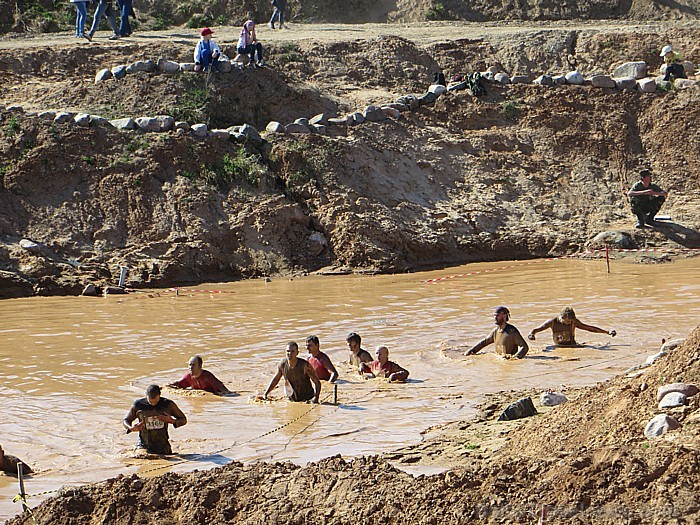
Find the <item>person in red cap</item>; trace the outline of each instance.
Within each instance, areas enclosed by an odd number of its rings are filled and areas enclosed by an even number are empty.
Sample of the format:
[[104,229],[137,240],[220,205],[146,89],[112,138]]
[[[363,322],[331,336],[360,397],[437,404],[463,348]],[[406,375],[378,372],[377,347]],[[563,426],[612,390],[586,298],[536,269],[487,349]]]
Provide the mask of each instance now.
[[217,64],[219,58],[221,54],[220,48],[212,39],[213,32],[210,28],[206,27],[200,31],[200,41],[197,45],[194,52],[195,71],[207,71],[210,67],[214,71],[218,71]]

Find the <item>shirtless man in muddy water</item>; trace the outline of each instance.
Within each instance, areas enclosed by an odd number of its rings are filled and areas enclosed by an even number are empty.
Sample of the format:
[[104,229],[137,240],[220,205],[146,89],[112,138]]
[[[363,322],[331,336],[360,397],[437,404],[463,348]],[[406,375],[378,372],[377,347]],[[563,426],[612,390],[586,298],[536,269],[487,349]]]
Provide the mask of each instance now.
[[496,353],[507,359],[513,358],[522,359],[528,352],[528,345],[516,327],[508,323],[510,316],[509,310],[504,306],[498,306],[494,312],[494,322],[497,326],[487,337],[465,352],[464,355],[472,355],[477,353],[483,348],[494,343],[496,344]]
[[[184,426],[187,422],[187,418],[174,402],[161,396],[161,388],[157,385],[150,385],[146,390],[146,397],[136,400],[123,421],[123,425],[128,433],[139,431],[139,439],[137,448],[143,449],[152,454],[165,455],[172,454],[167,425],[172,424],[174,428]],[[138,418],[138,423],[131,423]]]
[[203,360],[199,354],[191,357],[188,363],[189,370],[179,381],[166,385],[169,387],[179,389],[184,389],[201,390],[218,395],[225,395],[231,393],[223,383],[212,373],[203,369]]
[[306,347],[310,354],[308,361],[314,370],[319,380],[325,380],[334,383],[338,377],[338,373],[335,368],[330,359],[324,352],[320,351],[320,342],[318,337],[314,335],[306,338]]
[[363,363],[372,363],[372,356],[365,350],[361,348],[361,338],[358,334],[351,332],[346,339],[347,344],[350,351],[349,364],[355,368],[359,367]]
[[385,378],[390,382],[405,382],[409,376],[409,372],[394,362],[389,361],[389,349],[385,346],[379,346],[376,350],[376,359],[370,363],[362,362],[358,370],[361,375],[368,375],[372,377],[378,377]]
[[568,347],[579,346],[575,340],[575,329],[578,328],[589,332],[598,333],[603,333],[615,337],[617,331],[613,330],[608,331],[598,327],[582,323],[576,316],[574,309],[570,307],[564,307],[561,311],[559,316],[547,321],[538,327],[533,329],[528,335],[529,340],[535,340],[535,334],[548,329],[552,330],[553,341],[556,346]]
[[267,401],[269,394],[277,385],[283,377],[291,388],[291,393],[285,385],[286,394],[290,401],[318,403],[321,389],[321,384],[312,367],[306,360],[298,358],[298,354],[299,350],[296,342],[289,342],[286,348],[286,357],[279,363],[277,372],[270,383],[262,398]]
[[22,465],[22,474],[26,475],[32,473],[32,469],[28,465],[18,458],[14,456],[5,454],[1,446],[0,447],[0,471],[7,473],[7,474],[17,476],[18,474],[17,466],[20,462]]

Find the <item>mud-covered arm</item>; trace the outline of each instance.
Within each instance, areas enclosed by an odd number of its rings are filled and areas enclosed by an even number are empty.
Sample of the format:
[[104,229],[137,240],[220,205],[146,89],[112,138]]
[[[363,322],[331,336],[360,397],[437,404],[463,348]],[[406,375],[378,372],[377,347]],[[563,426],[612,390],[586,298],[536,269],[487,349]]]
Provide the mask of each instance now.
[[392,365],[388,379],[389,382],[402,382],[406,381],[409,375],[409,372],[396,363],[392,363]]
[[124,427],[128,432],[132,432],[140,430],[142,425],[141,423],[135,424],[137,425],[132,425],[132,423],[137,417],[137,409],[135,403],[131,408],[122,422]]
[[479,342],[471,348],[465,352],[464,351],[464,355],[471,355],[475,354],[485,347],[489,345],[494,343],[494,330],[487,337]]
[[165,414],[170,416],[175,419],[170,423],[176,428],[183,426],[187,424],[187,419],[185,415],[176,404],[175,402],[171,401]]
[[529,334],[528,333],[528,338],[532,340],[535,340],[535,334],[536,334],[552,327],[554,319],[550,319],[541,325],[531,330]]
[[282,371],[278,369],[278,370],[276,374],[271,381],[268,387],[263,395],[263,399],[267,399],[267,397],[269,394],[278,384],[283,375]]
[[514,357],[518,359],[522,359],[528,353],[529,347],[527,343],[520,333],[516,328],[514,335],[516,343],[518,347],[518,350],[514,356]]
[[610,331],[591,325],[584,324],[580,320],[576,319],[575,324],[576,328],[590,332],[597,333],[602,333],[610,335],[614,337],[616,334],[615,330],[610,330]]
[[306,374],[312,382],[314,387],[315,396],[313,402],[315,403],[319,403],[320,396],[321,390],[321,383],[316,374],[312,366],[307,363],[305,370]]

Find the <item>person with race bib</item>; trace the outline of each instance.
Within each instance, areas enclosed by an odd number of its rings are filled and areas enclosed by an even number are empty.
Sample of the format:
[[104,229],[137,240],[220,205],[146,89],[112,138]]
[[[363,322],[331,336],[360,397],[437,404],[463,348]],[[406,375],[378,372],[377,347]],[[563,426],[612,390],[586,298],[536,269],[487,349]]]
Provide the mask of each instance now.
[[617,331],[613,330],[608,331],[598,327],[582,323],[576,316],[574,309],[570,307],[564,307],[561,311],[559,316],[549,320],[538,327],[533,329],[528,335],[528,339],[535,341],[535,334],[548,329],[552,330],[553,341],[556,346],[570,347],[579,346],[575,340],[575,332],[576,328],[590,332],[597,333],[603,333],[615,337]]
[[285,378],[285,391],[286,395],[290,401],[301,402],[309,402],[318,403],[321,389],[321,384],[312,367],[306,360],[298,358],[298,354],[299,350],[296,342],[289,342],[286,348],[286,357],[279,363],[277,372],[270,383],[262,398],[267,401],[269,394],[278,384],[281,379]]
[[324,352],[320,351],[320,342],[318,337],[313,335],[306,338],[306,347],[309,352],[308,362],[314,370],[319,380],[324,380],[333,383],[337,380],[338,374],[329,357]]
[[405,382],[409,376],[409,372],[394,362],[389,361],[389,349],[385,346],[379,346],[376,350],[376,357],[378,358],[370,363],[362,362],[358,370],[361,375],[366,374],[375,377],[385,378],[390,382]]
[[361,348],[361,337],[356,333],[352,332],[345,338],[350,351],[349,364],[355,368],[359,367],[363,363],[368,363],[372,362],[372,358],[368,351]]
[[[144,449],[149,453],[161,455],[172,455],[168,432],[168,425],[172,425],[176,429],[187,424],[187,418],[174,402],[161,396],[161,390],[158,385],[152,384],[146,390],[146,397],[135,401],[122,423],[128,433],[139,432],[139,439],[137,448]],[[131,424],[137,419],[137,423]]]
[[526,342],[516,327],[508,323],[510,316],[509,310],[504,306],[499,306],[494,311],[494,322],[497,326],[488,336],[464,353],[464,355],[472,355],[478,353],[482,348],[495,343],[496,347],[496,353],[507,359],[513,358],[522,359],[527,353],[529,348]]

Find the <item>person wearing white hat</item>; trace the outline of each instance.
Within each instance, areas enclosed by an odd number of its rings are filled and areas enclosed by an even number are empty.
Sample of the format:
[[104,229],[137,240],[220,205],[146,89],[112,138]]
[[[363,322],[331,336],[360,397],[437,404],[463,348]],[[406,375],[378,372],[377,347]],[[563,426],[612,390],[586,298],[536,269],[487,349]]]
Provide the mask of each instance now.
[[680,54],[674,52],[671,45],[667,45],[662,48],[660,55],[664,60],[666,67],[664,81],[671,81],[678,78],[686,78],[684,67],[681,62],[682,58]]

